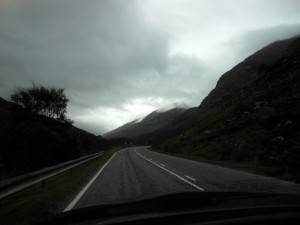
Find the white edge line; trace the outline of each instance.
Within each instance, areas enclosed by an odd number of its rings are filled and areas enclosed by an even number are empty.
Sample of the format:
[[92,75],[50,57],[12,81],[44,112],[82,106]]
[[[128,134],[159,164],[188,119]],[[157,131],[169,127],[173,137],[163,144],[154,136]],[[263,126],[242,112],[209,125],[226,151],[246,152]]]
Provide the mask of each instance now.
[[148,159],[139,154],[136,150],[134,150],[136,154],[148,161],[152,163],[162,169],[175,176],[179,179],[189,184],[195,188],[199,190],[204,191],[204,189],[196,185],[182,177],[174,173],[167,169],[152,161],[151,161]]
[[83,195],[87,190],[100,174],[106,166],[114,157],[118,152],[116,152],[101,168],[97,173],[86,185],[77,195],[72,201],[63,211],[63,212],[71,210],[76,204]]
[[[289,185],[293,185],[299,187],[300,185],[300,184],[289,181],[283,180],[281,180],[277,178],[270,177],[257,174],[246,171],[231,168],[220,165],[215,164],[211,163],[204,162],[200,161],[192,160],[191,161],[201,164],[205,164],[206,165],[215,167],[227,170],[230,170],[234,172],[240,172],[249,175],[254,176],[259,178],[271,180],[271,181],[276,182],[284,183]],[[176,156],[168,155],[168,154],[160,153],[157,152],[157,154],[167,155],[167,156],[172,157],[188,160],[190,159],[188,159]],[[147,150],[149,150],[148,148]]]
[[159,164],[164,167],[166,166],[163,164]]

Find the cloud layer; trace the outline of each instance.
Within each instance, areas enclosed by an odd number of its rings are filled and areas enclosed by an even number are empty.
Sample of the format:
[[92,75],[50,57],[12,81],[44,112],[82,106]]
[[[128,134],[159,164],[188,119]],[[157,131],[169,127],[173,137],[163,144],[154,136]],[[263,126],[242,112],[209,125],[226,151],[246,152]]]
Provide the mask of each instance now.
[[[198,105],[201,101],[214,86],[220,75],[242,59],[270,42],[300,33],[299,18],[299,1],[264,1],[264,3],[249,1],[238,2],[230,1],[224,6],[218,1],[162,1],[105,0],[101,1],[93,0],[0,0],[0,96],[7,99],[16,86],[30,86],[32,82],[64,88],[70,101],[68,113],[77,126],[97,134],[104,133],[131,120],[144,116],[154,110],[175,104]],[[263,9],[254,17],[250,10],[254,11],[258,8]]]

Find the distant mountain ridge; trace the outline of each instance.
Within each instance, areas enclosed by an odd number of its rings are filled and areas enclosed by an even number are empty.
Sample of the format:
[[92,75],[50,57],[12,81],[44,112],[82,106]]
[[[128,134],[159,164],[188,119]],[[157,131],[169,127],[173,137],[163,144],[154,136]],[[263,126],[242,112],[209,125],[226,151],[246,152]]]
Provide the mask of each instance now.
[[144,137],[156,132],[164,127],[171,122],[177,117],[184,113],[186,109],[178,108],[174,108],[163,112],[158,110],[151,113],[141,120],[135,120],[128,123],[118,128],[103,135],[104,138],[109,139],[128,139],[137,141],[141,141],[148,142]]

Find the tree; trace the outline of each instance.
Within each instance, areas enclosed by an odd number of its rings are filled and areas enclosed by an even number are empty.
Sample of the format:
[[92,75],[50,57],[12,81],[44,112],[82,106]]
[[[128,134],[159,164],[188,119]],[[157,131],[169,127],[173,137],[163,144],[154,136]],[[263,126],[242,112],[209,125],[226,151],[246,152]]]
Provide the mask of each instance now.
[[13,102],[19,105],[24,108],[36,113],[57,119],[57,120],[71,124],[74,122],[65,116],[68,100],[64,93],[64,89],[51,87],[45,87],[41,85],[37,85],[33,83],[33,86],[28,88],[18,88],[10,97]]

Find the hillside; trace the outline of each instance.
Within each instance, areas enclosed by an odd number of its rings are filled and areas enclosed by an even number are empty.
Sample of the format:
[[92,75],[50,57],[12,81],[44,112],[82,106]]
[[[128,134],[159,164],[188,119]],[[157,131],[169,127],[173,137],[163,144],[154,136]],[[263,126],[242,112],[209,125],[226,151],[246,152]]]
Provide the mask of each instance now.
[[128,123],[118,128],[103,135],[104,138],[111,140],[123,142],[127,140],[128,142],[141,143],[147,143],[152,142],[154,137],[153,134],[155,134],[161,130],[167,125],[179,116],[185,112],[185,109],[175,108],[164,112],[160,111],[155,111],[151,113],[144,118],[140,121],[136,120]]
[[108,142],[101,137],[89,133],[74,126],[59,122],[54,119],[33,113],[17,106],[17,105],[0,98],[0,121],[1,125],[0,130],[1,149],[0,156],[0,179],[2,179],[56,164],[104,149],[108,146]]
[[275,66],[283,60],[290,55],[294,45],[297,45],[297,38],[286,39],[288,40],[277,41],[263,48],[247,58],[229,71],[222,75],[218,81],[216,86],[209,94],[201,103],[198,108],[202,118],[215,112],[224,106],[227,102],[232,100],[233,96],[238,96],[242,93],[244,86],[253,82],[267,73]]
[[300,175],[300,98],[300,37],[278,41],[262,49],[246,59],[221,77],[216,86],[202,102],[198,108],[199,116],[199,122],[181,134],[169,139],[159,146],[162,150],[175,153],[179,153],[216,161],[243,162],[249,165],[251,170],[271,175],[290,177],[297,180]]

